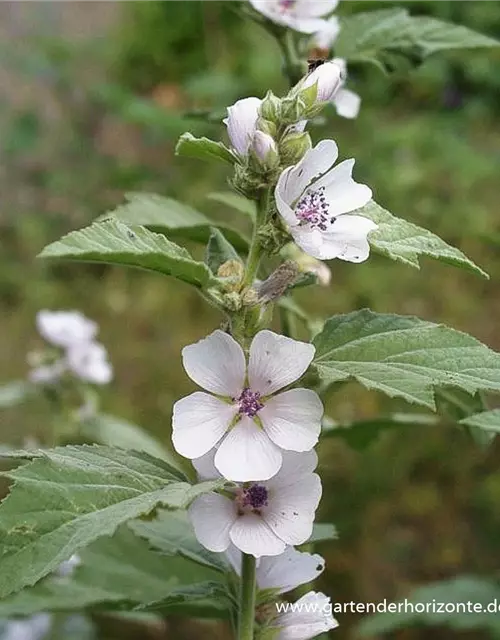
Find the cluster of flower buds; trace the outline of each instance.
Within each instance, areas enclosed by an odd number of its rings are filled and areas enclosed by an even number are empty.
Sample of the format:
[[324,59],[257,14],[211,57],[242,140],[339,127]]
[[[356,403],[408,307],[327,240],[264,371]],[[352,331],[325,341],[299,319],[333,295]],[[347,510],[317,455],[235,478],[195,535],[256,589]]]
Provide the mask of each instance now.
[[112,379],[113,371],[104,346],[95,340],[98,330],[98,325],[77,311],[56,311],[42,310],[37,313],[36,322],[39,333],[54,349],[29,354],[28,361],[32,368],[29,376],[31,381],[37,384],[49,385],[57,383],[64,375],[69,374],[82,381],[100,385],[109,383]]

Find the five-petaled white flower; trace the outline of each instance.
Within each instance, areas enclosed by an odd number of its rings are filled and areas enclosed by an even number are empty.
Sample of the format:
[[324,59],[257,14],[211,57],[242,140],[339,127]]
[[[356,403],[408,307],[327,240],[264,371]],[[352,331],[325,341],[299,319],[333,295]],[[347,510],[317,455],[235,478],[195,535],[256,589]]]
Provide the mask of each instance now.
[[310,591],[296,602],[289,605],[288,610],[276,617],[270,626],[279,629],[277,635],[273,636],[273,640],[309,640],[338,626],[337,620],[333,618],[330,598],[321,593]]
[[215,466],[225,478],[235,481],[266,480],[275,475],[281,467],[283,450],[302,452],[312,449],[318,440],[323,407],[318,395],[312,390],[299,388],[272,395],[299,379],[309,367],[315,352],[314,346],[265,330],[258,332],[250,346],[248,370],[243,349],[232,337],[218,329],[204,339],[182,350],[184,368],[191,379],[214,396],[203,392],[196,392],[175,403],[173,413],[173,445],[182,456],[193,459],[204,455],[216,445]]
[[310,255],[320,259],[329,259],[338,258],[352,262],[361,262],[367,259],[369,254],[368,233],[377,228],[376,224],[368,218],[358,215],[346,215],[370,202],[372,193],[369,187],[355,182],[352,177],[354,159],[346,160],[333,167],[338,155],[337,144],[331,140],[323,140],[315,147],[307,152],[299,163],[284,170],[279,178],[275,191],[276,204],[279,211],[297,245]]
[[[325,567],[325,561],[320,555],[297,551],[294,547],[288,547],[283,553],[277,556],[262,557],[257,560],[256,577],[258,589],[274,589],[278,595],[295,589],[299,586],[311,582],[321,575]],[[226,555],[237,574],[241,576],[241,569],[242,553],[232,543],[227,550]]]
[[[201,544],[211,551],[222,552],[227,550],[231,542],[243,552],[257,557],[278,555],[284,552],[287,546],[302,544],[308,540],[312,532],[314,517],[321,495],[321,482],[319,476],[313,472],[317,464],[317,457],[314,451],[303,453],[283,452],[283,466],[276,476],[266,481],[249,483],[242,487],[228,490],[232,497],[212,493],[204,495],[196,499],[189,508],[189,513],[197,538]],[[216,472],[213,462],[213,452],[193,462],[201,478],[213,478]]]
[[326,21],[324,17],[331,13],[336,8],[339,0],[250,0],[250,2],[257,11],[275,23],[285,26],[302,33],[311,34],[321,30],[324,26]]

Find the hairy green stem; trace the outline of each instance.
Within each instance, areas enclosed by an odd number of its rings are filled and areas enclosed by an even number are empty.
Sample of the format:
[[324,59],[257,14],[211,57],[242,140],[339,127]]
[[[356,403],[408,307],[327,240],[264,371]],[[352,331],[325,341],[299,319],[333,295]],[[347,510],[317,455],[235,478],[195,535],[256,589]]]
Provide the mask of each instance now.
[[259,232],[260,228],[265,222],[268,214],[270,194],[270,189],[264,189],[261,193],[258,204],[257,214],[250,248],[246,265],[245,275],[242,284],[243,288],[251,287],[256,277],[262,255],[262,248],[260,243]]
[[296,49],[296,45],[291,31],[287,30],[287,33],[276,36],[283,58],[283,71],[291,87],[298,83],[304,74],[303,68]]
[[239,610],[238,640],[254,640],[255,603],[256,601],[256,561],[254,556],[247,554],[242,554],[242,565],[240,595]]

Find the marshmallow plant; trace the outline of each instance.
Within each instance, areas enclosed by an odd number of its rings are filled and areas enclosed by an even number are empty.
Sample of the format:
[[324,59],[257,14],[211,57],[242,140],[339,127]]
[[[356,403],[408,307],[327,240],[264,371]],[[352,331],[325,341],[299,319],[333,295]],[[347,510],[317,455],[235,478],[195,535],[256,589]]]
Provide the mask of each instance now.
[[[418,269],[421,255],[488,276],[458,249],[377,204],[375,186],[364,184],[363,169],[332,139],[311,141],[317,115],[327,117],[345,82],[345,64],[371,62],[384,68],[396,52],[413,60],[439,48],[494,46],[494,41],[467,30],[392,9],[333,19],[336,2],[254,0],[241,6],[244,14],[261,23],[279,43],[290,88],[283,96],[243,97],[227,108],[219,141],[181,135],[176,154],[225,166],[233,192],[211,196],[235,208],[236,227],[214,221],[171,199],[149,194],[132,194],[127,205],[46,247],[41,257],[130,266],[176,278],[199,292],[203,300],[219,311],[220,322],[180,349],[179,362],[198,389],[172,403],[172,445],[177,455],[135,439],[113,446],[73,446],[14,454],[28,463],[8,472],[13,481],[10,497],[0,506],[0,598],[10,595],[10,611],[19,613],[23,587],[31,593],[29,614],[37,613],[36,603],[55,608],[137,609],[231,619],[237,640],[307,640],[335,628],[335,594],[322,594],[309,585],[325,568],[322,557],[295,548],[332,537],[333,525],[315,523],[322,492],[316,445],[333,431],[339,437],[357,430],[355,422],[340,430],[324,412],[324,401],[337,382],[354,381],[370,390],[434,411],[442,388],[453,386],[459,399],[455,420],[482,408],[477,391],[500,392],[500,356],[468,335],[426,320],[367,310],[349,310],[326,319],[313,317],[293,299],[295,289],[335,283],[338,260],[353,270],[376,254]],[[102,352],[83,357],[72,341],[94,341],[95,327],[74,317],[64,331],[52,319],[39,330],[64,354],[64,370],[84,378],[102,369]],[[56,601],[36,583],[75,552],[94,561],[94,572],[83,562],[84,575],[69,604]],[[307,48],[316,33],[334,40],[335,56],[330,62],[307,64]],[[174,227],[175,237],[205,244],[205,260],[197,259],[168,236]],[[421,412],[403,417],[377,417],[373,425],[423,424]],[[472,424],[491,424],[494,413]],[[304,596],[285,595],[300,585]],[[123,580],[129,565],[133,580]]]

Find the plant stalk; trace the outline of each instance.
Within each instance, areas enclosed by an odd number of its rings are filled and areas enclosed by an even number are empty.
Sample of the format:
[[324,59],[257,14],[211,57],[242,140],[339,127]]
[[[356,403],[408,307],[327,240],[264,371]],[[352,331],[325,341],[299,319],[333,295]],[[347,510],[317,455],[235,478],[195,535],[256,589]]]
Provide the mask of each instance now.
[[257,275],[258,270],[262,254],[262,250],[260,242],[259,233],[260,228],[265,222],[268,214],[270,194],[270,189],[264,189],[261,193],[258,204],[257,214],[250,248],[246,265],[245,274],[242,285],[243,288],[251,287]]
[[256,560],[254,556],[247,554],[242,554],[242,565],[240,595],[239,610],[238,640],[254,640],[255,602],[256,604]]

